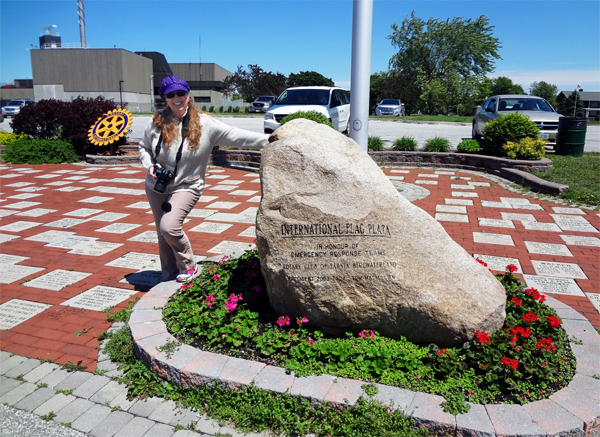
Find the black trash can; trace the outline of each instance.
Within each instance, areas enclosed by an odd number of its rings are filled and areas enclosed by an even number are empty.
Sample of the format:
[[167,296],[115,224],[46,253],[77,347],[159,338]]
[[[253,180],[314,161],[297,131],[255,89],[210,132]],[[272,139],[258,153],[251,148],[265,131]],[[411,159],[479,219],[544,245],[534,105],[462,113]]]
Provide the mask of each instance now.
[[584,117],[561,117],[559,120],[556,151],[556,155],[568,155],[576,157],[580,157],[583,156],[588,119]]

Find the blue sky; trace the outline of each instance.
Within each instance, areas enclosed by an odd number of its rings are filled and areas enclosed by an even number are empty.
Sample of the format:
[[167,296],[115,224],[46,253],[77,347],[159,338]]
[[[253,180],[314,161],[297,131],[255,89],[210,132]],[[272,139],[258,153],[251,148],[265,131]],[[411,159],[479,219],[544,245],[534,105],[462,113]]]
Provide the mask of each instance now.
[[[278,71],[286,75],[312,70],[332,79],[340,86],[350,87],[352,0],[325,1],[319,0],[173,1],[146,0],[130,1],[85,0],[86,32],[87,44],[93,48],[109,48],[114,46],[132,51],[157,51],[163,53],[169,62],[200,62],[214,62],[232,72],[240,65],[257,64],[267,71]],[[426,20],[431,17],[442,19],[457,17],[472,18],[485,14],[494,28],[493,35],[501,41],[500,60],[496,61],[493,76],[508,76],[528,92],[531,82],[541,80],[557,85],[560,90],[573,90],[578,84],[585,90],[600,90],[600,4],[599,0],[559,1],[548,0],[524,1],[426,1],[374,0],[371,72],[386,71],[394,50],[387,36],[391,34],[390,24],[399,23],[414,10],[417,16]],[[64,43],[79,43],[79,31],[76,0],[45,1],[0,0],[0,83],[10,83],[15,79],[32,78],[28,47],[36,46],[43,27],[54,24]]]

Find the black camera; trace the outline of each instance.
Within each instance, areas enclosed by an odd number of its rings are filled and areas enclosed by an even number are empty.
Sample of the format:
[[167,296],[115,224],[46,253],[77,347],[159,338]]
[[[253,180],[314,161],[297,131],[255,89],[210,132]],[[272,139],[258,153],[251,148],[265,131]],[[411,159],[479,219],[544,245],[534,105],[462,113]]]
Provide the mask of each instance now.
[[164,193],[168,184],[172,181],[175,176],[174,172],[163,168],[155,167],[155,174],[157,178],[154,188],[154,191],[161,193]]

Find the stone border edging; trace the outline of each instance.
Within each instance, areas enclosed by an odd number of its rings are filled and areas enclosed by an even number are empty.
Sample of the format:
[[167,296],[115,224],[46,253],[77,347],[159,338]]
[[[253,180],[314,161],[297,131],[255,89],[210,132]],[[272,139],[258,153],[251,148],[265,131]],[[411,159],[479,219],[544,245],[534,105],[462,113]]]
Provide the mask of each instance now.
[[[471,404],[471,410],[465,414],[454,415],[444,412],[440,404],[444,401],[443,397],[375,383],[379,391],[374,398],[414,418],[417,426],[424,426],[433,430],[449,430],[456,436],[498,437],[503,436],[528,437],[565,435],[572,436],[600,436],[600,381],[592,376],[600,376],[600,337],[588,320],[567,305],[547,295],[547,304],[557,311],[571,340],[570,345],[577,360],[577,373],[569,385],[546,399],[522,405],[491,404],[487,405]],[[287,392],[317,401],[325,401],[342,406],[353,406],[361,395],[363,382],[329,375],[298,377],[286,373],[285,369],[256,362],[203,351],[183,343],[168,359],[165,352],[159,352],[158,347],[176,340],[168,331],[162,319],[162,308],[179,287],[175,281],[167,281],[157,285],[144,295],[133,309],[128,325],[133,338],[135,354],[151,371],[179,386],[192,386],[219,382],[231,388],[239,388],[253,384],[258,388],[279,393]],[[217,256],[203,261],[217,261],[223,256]]]

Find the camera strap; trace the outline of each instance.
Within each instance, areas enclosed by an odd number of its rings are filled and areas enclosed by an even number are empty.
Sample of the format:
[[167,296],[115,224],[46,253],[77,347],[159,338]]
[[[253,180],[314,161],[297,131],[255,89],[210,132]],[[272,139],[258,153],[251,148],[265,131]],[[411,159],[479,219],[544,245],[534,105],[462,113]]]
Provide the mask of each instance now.
[[[177,172],[177,168],[178,164],[182,156],[183,145],[187,135],[189,124],[189,112],[183,117],[182,124],[181,137],[182,137],[181,141],[176,157],[176,163],[175,168],[173,172],[176,176]],[[162,131],[158,142],[155,148],[155,155],[153,158],[153,163],[156,164],[156,159],[161,151],[162,137]]]

